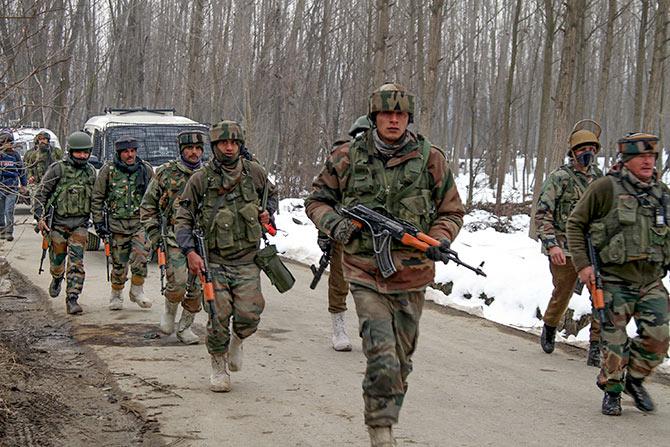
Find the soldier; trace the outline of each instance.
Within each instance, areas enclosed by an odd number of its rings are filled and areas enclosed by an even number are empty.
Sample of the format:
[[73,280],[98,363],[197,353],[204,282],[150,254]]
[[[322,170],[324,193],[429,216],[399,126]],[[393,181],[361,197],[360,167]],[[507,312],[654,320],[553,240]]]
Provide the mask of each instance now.
[[[244,144],[244,131],[236,121],[222,121],[210,128],[210,138],[214,157],[204,167],[193,174],[184,188],[181,205],[177,210],[175,229],[177,242],[187,257],[189,269],[193,275],[204,272],[204,261],[196,251],[193,233],[194,228],[200,228],[204,233],[208,258],[216,296],[214,304],[216,319],[210,314],[207,331],[207,349],[211,356],[212,372],[210,379],[210,390],[217,392],[227,392],[231,390],[229,371],[239,371],[242,367],[242,342],[256,331],[265,304],[260,285],[260,269],[254,262],[262,235],[261,224],[268,224],[277,206],[275,189],[260,164],[240,156],[240,149]],[[262,198],[267,187],[268,200],[266,211],[261,209]]]
[[[557,327],[563,318],[574,290],[577,276],[567,244],[566,231],[567,220],[577,202],[591,182],[603,175],[601,170],[595,165],[595,158],[600,148],[599,138],[600,126],[593,122],[597,127],[596,133],[579,127],[591,120],[582,120],[575,125],[569,137],[568,157],[570,161],[551,173],[544,182],[538,201],[535,222],[538,236],[542,243],[542,253],[548,256],[550,271],[552,275],[554,288],[543,318],[544,323],[540,340],[541,347],[547,353],[553,353],[555,346],[555,339]],[[598,320],[591,316],[590,341],[587,365],[598,367],[600,363],[600,326]]]
[[[66,310],[68,314],[82,314],[82,309],[77,301],[82,291],[85,275],[83,262],[88,233],[92,194],[96,176],[95,169],[88,162],[93,145],[90,136],[83,132],[74,132],[67,139],[68,155],[64,160],[59,160],[48,167],[33,199],[34,216],[38,223],[38,228],[49,241],[49,256],[52,279],[49,289],[50,296],[55,298],[59,295],[65,272],[65,261],[67,256]],[[46,216],[53,211],[51,227],[48,226]]]
[[162,230],[165,234],[164,242],[167,252],[167,284],[164,292],[165,298],[165,309],[160,322],[161,331],[169,335],[174,331],[176,313],[180,302],[182,306],[182,312],[177,328],[176,337],[185,344],[197,344],[200,338],[192,332],[191,327],[195,316],[201,309],[199,292],[187,288],[187,284],[195,284],[189,276],[186,258],[177,244],[174,231],[175,217],[175,210],[179,205],[179,197],[192,173],[201,167],[205,137],[201,131],[183,131],[177,137],[180,154],[179,158],[162,166],[151,181],[142,201],[140,213],[150,244],[153,248],[158,247],[162,237]]
[[[345,325],[346,299],[349,292],[349,285],[343,275],[342,262],[343,248],[341,243],[332,240],[324,233],[319,230],[317,242],[322,251],[331,251],[330,266],[330,272],[328,278],[328,310],[331,316],[333,333],[331,339],[333,349],[337,351],[351,351],[352,346],[345,329]],[[348,133],[351,138],[355,138],[361,135],[371,127],[369,120],[367,115],[362,115],[355,120]],[[343,144],[347,143],[347,140],[337,140],[333,146],[333,150]]]
[[[143,286],[147,273],[148,248],[144,228],[140,222],[140,204],[143,196],[153,175],[152,167],[137,155],[138,141],[131,137],[121,137],[115,141],[116,154],[113,161],[105,163],[100,170],[95,185],[91,204],[93,220],[97,233],[102,239],[111,235],[111,254],[113,266],[111,276],[111,292],[109,310],[121,310],[123,306],[122,292],[127,278],[129,266],[132,274],[129,295],[130,300],[142,308],[150,308],[153,302],[144,296]],[[109,228],[106,227],[103,213],[106,209],[108,213]]]
[[[670,190],[660,179],[654,168],[658,153],[658,137],[645,133],[627,134],[617,142],[621,161],[603,178],[597,180],[589,187],[569,218],[567,228],[568,243],[579,278],[587,285],[595,282],[594,270],[588,253],[585,235],[589,234],[596,252],[604,289],[605,317],[602,330],[603,360],[596,384],[605,392],[602,404],[602,414],[617,416],[621,414],[620,394],[622,390],[633,397],[637,408],[645,412],[654,411],[654,405],[642,382],[666,356],[669,342],[668,323],[668,294],[661,281],[670,266]],[[631,339],[627,335],[626,326],[633,316],[637,327],[637,336]]]
[[46,131],[42,131],[35,135],[33,148],[27,151],[24,157],[27,169],[28,179],[28,184],[37,187],[41,181],[47,169],[52,163],[63,159],[63,149],[51,146],[50,141],[50,134]]
[[0,239],[6,239],[13,242],[14,212],[19,193],[26,194],[26,176],[23,162],[19,153],[14,150],[14,138],[12,133],[4,131],[0,134]]
[[319,229],[344,246],[343,266],[345,278],[349,281],[359,320],[360,334],[367,364],[363,385],[365,420],[373,447],[395,445],[391,426],[397,423],[400,410],[407,388],[407,378],[412,369],[412,356],[416,348],[419,321],[423,306],[426,286],[434,280],[435,267],[433,260],[439,259],[436,247],[432,247],[424,254],[412,248],[393,244],[393,258],[398,271],[384,280],[374,258],[371,235],[367,232],[359,232],[353,222],[337,213],[336,206],[348,207],[359,204],[383,210],[397,218],[408,221],[440,241],[444,247],[448,247],[461,229],[464,210],[444,153],[422,137],[407,130],[407,125],[413,121],[414,98],[401,84],[383,84],[369,98],[369,117],[373,127],[352,142],[343,144],[331,153],[324,168],[314,181],[313,190],[305,202],[307,214]]

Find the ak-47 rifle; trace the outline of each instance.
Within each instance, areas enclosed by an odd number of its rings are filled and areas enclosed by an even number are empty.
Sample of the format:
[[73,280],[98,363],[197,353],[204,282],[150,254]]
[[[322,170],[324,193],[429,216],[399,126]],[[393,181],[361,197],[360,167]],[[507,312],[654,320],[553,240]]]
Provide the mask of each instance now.
[[109,223],[109,213],[106,205],[104,205],[102,210],[103,218],[103,224],[107,235],[102,238],[103,240],[105,252],[106,262],[106,277],[108,283],[110,280],[110,270],[111,248],[111,241],[110,239],[111,231]]
[[42,235],[42,245],[41,243],[42,252],[39,266],[38,271],[38,275],[44,271],[43,264],[47,254],[49,246],[49,236],[53,222],[54,210],[54,205],[49,205],[46,216],[46,223],[49,231],[44,231]]
[[195,240],[195,248],[198,255],[203,259],[204,265],[204,271],[197,273],[203,289],[203,296],[212,324],[215,324],[216,320],[216,312],[214,304],[215,297],[214,288],[212,281],[212,277],[207,254],[206,246],[203,233],[201,229],[198,228],[193,231],[193,235]]
[[329,237],[328,240],[324,248],[325,248],[322,255],[319,260],[319,266],[311,265],[310,268],[313,274],[313,279],[310,284],[310,289],[315,289],[323,274],[330,262],[332,254],[332,241]]
[[445,263],[450,261],[469,269],[479,275],[486,277],[482,269],[483,263],[478,267],[473,267],[461,261],[457,253],[453,249],[441,247],[440,242],[424,233],[409,223],[385,216],[363,205],[359,204],[351,208],[342,208],[341,213],[345,216],[351,218],[359,228],[366,227],[372,235],[376,263],[383,277],[387,278],[397,271],[391,256],[391,240],[395,239],[404,245],[413,247],[425,253],[429,246],[439,247],[440,260]]
[[157,256],[158,264],[160,271],[161,293],[164,293],[165,289],[166,263],[167,259],[166,252],[167,254],[166,231],[166,225],[165,218],[161,212],[160,215],[160,240],[157,249]]
[[595,281],[590,283],[587,285],[592,299],[592,304],[594,308],[598,313],[598,315],[601,325],[604,324],[605,320],[603,285],[597,253],[594,247],[589,234],[587,234],[586,239],[589,255],[593,270]]

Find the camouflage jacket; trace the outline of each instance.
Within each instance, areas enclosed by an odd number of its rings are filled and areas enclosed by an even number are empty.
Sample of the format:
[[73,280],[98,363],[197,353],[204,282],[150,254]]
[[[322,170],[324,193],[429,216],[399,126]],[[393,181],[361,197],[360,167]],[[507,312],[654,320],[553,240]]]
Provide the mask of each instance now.
[[156,246],[161,236],[161,220],[165,220],[166,243],[174,247],[178,247],[174,232],[176,210],[180,202],[179,198],[188,180],[194,171],[187,167],[180,160],[173,160],[161,166],[152,179],[142,200],[140,210],[140,220],[145,229],[152,246]]
[[219,264],[229,262],[243,263],[252,262],[258,250],[262,230],[258,218],[264,188],[268,187],[267,211],[272,215],[276,209],[277,199],[276,188],[268,179],[265,171],[259,163],[240,158],[241,167],[239,178],[234,178],[217,166],[216,160],[212,160],[193,174],[187,183],[181,196],[182,201],[176,212],[175,225],[176,241],[186,255],[195,248],[193,231],[196,227],[202,229],[205,236],[210,262]]
[[[109,224],[111,232],[128,235],[134,233],[141,227],[140,218],[140,205],[145,191],[140,191],[137,185],[136,178],[140,173],[140,169],[131,174],[124,173],[112,162],[106,163],[100,170],[94,187],[91,205],[92,219],[95,224],[100,224],[104,222],[103,215],[103,206],[107,207],[109,214]],[[148,176],[147,185],[154,174],[150,164],[142,160]]]
[[575,169],[571,162],[550,173],[544,183],[538,200],[537,209],[534,220],[538,236],[542,243],[542,253],[546,255],[552,247],[557,246],[561,248],[566,256],[570,256],[566,235],[567,220],[576,204],[590,183],[594,180],[603,176],[602,171],[593,164],[585,174]]
[[72,162],[66,159],[52,164],[47,170],[33,198],[33,211],[35,219],[39,220],[53,204],[54,210],[53,224],[73,228],[84,226],[88,226],[90,215],[92,191],[96,178],[95,168],[90,164],[80,167],[75,166]]
[[27,175],[31,184],[39,184],[44,176],[49,166],[56,161],[63,160],[64,151],[60,148],[48,146],[48,148],[42,149],[35,147],[26,152],[24,159],[24,163],[27,169]]
[[568,244],[573,255],[573,263],[577,271],[591,265],[584,234],[590,233],[594,247],[599,255],[601,271],[605,280],[624,281],[632,284],[646,285],[661,279],[670,265],[670,210],[667,202],[670,202],[670,190],[664,183],[653,180],[645,185],[632,175],[627,169],[623,168],[620,172],[612,173],[593,182],[586,191],[568,220],[567,227]]
[[[395,217],[407,220],[438,240],[447,239],[453,241],[462,226],[464,210],[452,173],[442,151],[431,145],[420,136],[411,135],[411,140],[392,157],[384,161],[375,148],[371,129],[351,142],[345,143],[332,152],[323,169],[313,182],[313,190],[305,201],[307,215],[319,229],[330,236],[342,218],[335,209],[340,206],[352,206],[358,203],[374,208],[381,208]],[[394,242],[392,246],[392,256],[397,272],[384,280],[375,262],[369,235],[365,232],[356,235],[345,245],[343,263],[345,278],[350,282],[363,285],[383,293],[393,293],[422,290],[434,279],[434,263],[417,250]]]

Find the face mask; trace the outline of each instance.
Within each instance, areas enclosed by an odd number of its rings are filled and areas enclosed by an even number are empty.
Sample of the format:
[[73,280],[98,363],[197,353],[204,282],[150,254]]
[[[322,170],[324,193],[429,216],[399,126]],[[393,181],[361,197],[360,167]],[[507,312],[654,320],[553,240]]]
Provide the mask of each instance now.
[[591,151],[586,151],[577,156],[576,159],[579,164],[585,167],[589,167],[592,162],[594,158],[594,153]]

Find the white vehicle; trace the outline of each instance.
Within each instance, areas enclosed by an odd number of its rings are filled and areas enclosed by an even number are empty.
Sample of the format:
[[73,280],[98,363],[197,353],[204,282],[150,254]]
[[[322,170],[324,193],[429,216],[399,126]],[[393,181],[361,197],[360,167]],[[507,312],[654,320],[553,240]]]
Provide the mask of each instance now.
[[34,139],[37,134],[46,131],[50,136],[50,144],[52,147],[61,148],[59,140],[55,133],[48,129],[36,127],[18,127],[12,129],[14,137],[14,149],[20,153],[21,157],[24,157],[26,152],[34,146]]
[[99,168],[104,161],[113,159],[115,153],[114,142],[122,136],[129,136],[138,140],[138,156],[155,167],[178,157],[179,152],[176,138],[179,133],[186,130],[199,130],[205,133],[205,159],[210,151],[208,126],[197,122],[185,117],[174,115],[174,109],[116,109],[106,108],[104,115],[91,117],[84,125],[84,130],[90,134],[93,140],[92,163]]

